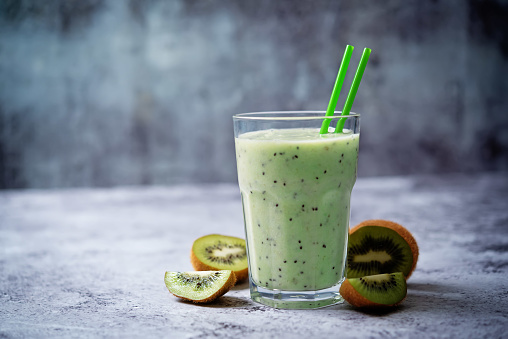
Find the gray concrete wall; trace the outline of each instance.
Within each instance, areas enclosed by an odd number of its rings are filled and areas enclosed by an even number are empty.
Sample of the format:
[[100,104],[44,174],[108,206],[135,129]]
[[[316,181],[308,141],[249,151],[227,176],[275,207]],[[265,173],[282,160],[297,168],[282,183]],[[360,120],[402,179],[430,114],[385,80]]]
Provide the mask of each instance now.
[[[1,0],[0,5],[0,188],[38,188],[236,181],[236,171],[231,115],[241,112],[267,110],[325,110],[345,44],[356,46],[350,69],[356,67],[363,47],[370,47],[373,51],[353,109],[363,114],[359,176],[502,170],[508,170],[508,1],[483,1],[323,1],[145,0],[85,0],[75,1]],[[354,72],[350,70],[344,87],[348,88]],[[338,103],[340,108],[345,98],[344,91]]]

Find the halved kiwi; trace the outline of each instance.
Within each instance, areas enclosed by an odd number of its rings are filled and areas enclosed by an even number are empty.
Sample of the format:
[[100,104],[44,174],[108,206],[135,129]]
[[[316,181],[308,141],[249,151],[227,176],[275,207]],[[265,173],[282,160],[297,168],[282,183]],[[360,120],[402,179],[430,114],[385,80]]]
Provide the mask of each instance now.
[[375,275],[358,278],[349,278],[344,281],[340,288],[340,293],[345,300],[352,305],[358,307],[375,307],[394,306],[400,304],[405,298],[407,294],[407,287],[406,280],[402,272],[395,273]]
[[201,237],[194,241],[191,252],[191,262],[194,268],[199,271],[216,270],[233,270],[239,283],[248,277],[248,264],[245,240],[240,238],[215,234],[205,236]]
[[414,238],[410,232],[402,226],[394,222],[383,220],[368,220],[359,224],[350,230],[347,259],[347,270],[346,274],[348,278],[355,278],[372,275],[385,273],[402,272],[407,280],[415,268],[418,258],[419,252],[417,244]]
[[227,269],[220,271],[210,271],[188,272],[165,272],[165,284],[170,292],[177,297],[197,303],[206,303],[211,302],[223,295],[233,287],[236,281],[235,273]]

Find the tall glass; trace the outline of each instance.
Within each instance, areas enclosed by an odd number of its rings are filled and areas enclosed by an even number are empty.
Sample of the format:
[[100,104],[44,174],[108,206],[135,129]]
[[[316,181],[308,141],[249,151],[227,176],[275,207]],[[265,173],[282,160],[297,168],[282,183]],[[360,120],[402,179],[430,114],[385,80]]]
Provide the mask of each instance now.
[[[249,265],[249,276],[251,297],[254,301],[277,308],[317,308],[339,303],[343,301],[339,293],[340,286],[344,279],[348,238],[351,191],[356,180],[360,125],[358,113],[343,117],[337,111],[333,117],[325,117],[325,112],[304,111],[300,112],[266,112],[238,114],[233,117],[234,125],[238,180],[242,199]],[[330,121],[329,133],[320,135],[320,129],[324,120]],[[344,123],[343,133],[333,133],[335,127],[341,118]]]

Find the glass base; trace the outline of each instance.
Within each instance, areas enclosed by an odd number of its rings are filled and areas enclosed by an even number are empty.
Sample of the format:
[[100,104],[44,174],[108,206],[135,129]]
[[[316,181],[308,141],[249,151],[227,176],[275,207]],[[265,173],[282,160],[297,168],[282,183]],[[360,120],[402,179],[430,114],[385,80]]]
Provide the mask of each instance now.
[[270,307],[282,309],[315,309],[343,303],[345,301],[339,293],[339,289],[342,282],[329,288],[315,291],[286,291],[276,289],[272,290],[256,285],[254,282],[250,281],[250,287],[251,299],[254,301]]

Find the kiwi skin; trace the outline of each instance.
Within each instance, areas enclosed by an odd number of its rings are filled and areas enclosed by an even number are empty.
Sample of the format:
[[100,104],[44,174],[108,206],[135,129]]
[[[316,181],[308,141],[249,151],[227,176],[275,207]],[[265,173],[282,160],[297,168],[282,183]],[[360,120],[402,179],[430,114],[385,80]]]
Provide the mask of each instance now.
[[[206,264],[199,260],[199,258],[195,255],[194,250],[194,245],[191,250],[190,257],[191,263],[195,270],[198,271],[217,271],[222,269],[216,267],[210,266]],[[246,280],[248,276],[248,267],[245,267],[247,268],[237,271],[233,271],[236,277],[236,283],[240,283]],[[196,240],[200,239],[204,237],[202,237]],[[228,237],[230,236],[225,236]]]
[[[215,293],[209,297],[204,299],[198,300],[187,298],[183,296],[175,294],[168,289],[173,295],[184,300],[190,301],[196,303],[210,303],[214,301],[226,293],[235,285],[236,281],[236,276],[235,274],[232,270],[231,273],[228,279],[224,285]],[[217,270],[213,270],[214,272]],[[167,271],[166,274],[168,273]]]
[[[391,307],[400,305],[406,298],[408,293],[399,301],[393,304],[380,304],[369,300],[362,295],[358,292],[356,290],[350,283],[349,279],[345,279],[340,288],[339,292],[344,299],[350,304],[356,307],[361,308],[368,308],[366,309],[373,308],[371,309]],[[358,279],[357,277],[353,279]]]
[[[412,266],[407,276],[406,275],[406,280],[409,278],[416,267],[419,255],[419,249],[416,241],[413,236],[406,228],[399,224],[391,221],[379,219],[374,219],[368,220],[362,222],[350,229],[350,235],[359,229],[366,226],[376,226],[388,228],[398,233],[408,244],[411,249],[412,254],[413,258]],[[394,273],[392,272],[383,272],[386,273]]]

